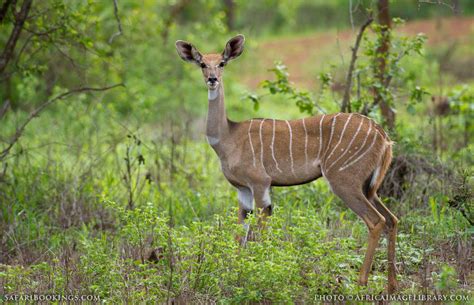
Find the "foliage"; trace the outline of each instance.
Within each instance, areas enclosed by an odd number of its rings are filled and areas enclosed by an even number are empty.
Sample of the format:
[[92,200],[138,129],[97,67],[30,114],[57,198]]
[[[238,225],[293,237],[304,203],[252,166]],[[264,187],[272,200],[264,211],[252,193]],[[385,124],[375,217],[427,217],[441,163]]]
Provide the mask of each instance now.
[[[283,1],[276,0],[252,1],[237,0],[239,13],[236,23],[242,27],[248,27],[250,31],[259,33],[264,32],[275,34],[309,31],[316,29],[329,29],[346,27],[350,21],[356,26],[363,23],[366,18],[367,10],[374,9],[377,1],[365,0],[356,1],[336,0],[331,1],[319,0],[305,0]],[[443,6],[437,1],[425,1],[399,0],[390,2],[390,10],[392,15],[408,20],[432,18],[452,15],[453,10],[451,2],[445,0]],[[459,8],[463,13],[470,14],[474,13],[474,4],[468,0],[458,0]]]
[[[306,113],[310,115],[316,114],[314,108],[318,108],[320,112],[325,113],[325,110],[319,106],[317,101],[311,94],[311,93],[305,90],[299,90],[293,87],[288,78],[289,76],[286,66],[281,63],[276,63],[274,68],[270,69],[269,71],[274,73],[276,79],[275,81],[265,80],[261,83],[261,87],[268,90],[270,95],[281,95],[284,97],[294,101],[301,113]],[[322,73],[319,77],[321,81],[321,94],[327,89],[331,81],[331,76],[327,73]],[[254,110],[258,111],[261,100],[265,95],[258,95],[254,93],[249,93],[246,97],[254,103]]]
[[[363,51],[364,57],[358,59],[353,76],[355,80],[351,82],[356,84],[356,88],[352,90],[355,97],[349,102],[354,112],[359,112],[377,117],[373,111],[379,106],[373,101],[376,89],[390,107],[396,107],[393,102],[395,92],[405,89],[411,91],[410,103],[407,104],[407,112],[414,113],[414,104],[422,102],[424,96],[431,94],[426,89],[416,85],[411,89],[412,84],[404,84],[404,71],[400,64],[403,59],[413,54],[422,55],[424,42],[426,38],[423,34],[419,34],[412,38],[406,36],[396,37],[390,29],[387,34],[391,36],[388,57],[385,61],[386,77],[381,80],[378,76],[380,55],[377,50],[381,47],[385,35],[382,31],[382,26],[376,24],[371,26],[374,34],[370,39],[367,35],[362,36],[364,40]],[[314,107],[318,108],[319,112],[326,113],[320,101],[326,90],[330,87],[332,79],[330,73],[323,73],[319,74],[320,88],[319,98],[315,99],[308,91],[296,89],[289,81],[289,74],[285,65],[278,61],[270,71],[274,73],[275,81],[265,80],[259,85],[264,89],[268,89],[270,95],[281,95],[290,100],[294,100],[301,113],[314,114]],[[258,111],[260,100],[267,94],[261,95],[251,93],[246,96],[254,103],[254,110]],[[399,18],[394,18],[393,23],[397,25],[403,24],[404,21]],[[391,82],[395,83],[392,89]]]
[[[375,35],[372,40],[365,34],[363,49],[364,57],[357,62],[357,67],[354,73],[355,79],[359,82],[357,96],[353,103],[353,110],[370,114],[377,105],[372,100],[372,90],[376,90],[390,107],[397,108],[394,102],[394,95],[396,91],[400,95],[400,89],[404,89],[408,85],[403,83],[404,75],[404,71],[401,67],[400,62],[405,58],[413,54],[422,55],[424,43],[426,38],[423,34],[419,34],[412,38],[405,36],[398,37],[393,34],[393,28],[384,34],[383,27],[378,24],[373,24],[371,27]],[[385,66],[385,75],[382,79],[378,77],[380,53],[376,51],[381,47],[384,40],[384,35],[389,35],[389,51],[386,58],[384,58]],[[421,101],[423,95],[428,94],[427,91],[416,85],[414,89],[406,88],[412,92],[411,101]],[[404,23],[400,18],[394,18],[392,22],[396,26]]]
[[[173,46],[174,39],[188,39],[203,49],[218,49],[234,31],[227,29],[223,1],[116,1],[123,34],[110,38],[119,30],[112,2],[35,1],[14,56],[1,82],[0,104],[9,99],[11,106],[4,114],[0,108],[0,149],[34,109],[58,94],[85,85],[99,86],[123,82],[126,88],[92,94],[81,92],[51,105],[33,119],[0,168],[0,294],[94,294],[109,303],[314,303],[316,294],[381,294],[386,284],[386,239],[381,240],[367,288],[355,285],[367,242],[366,226],[329,189],[323,181],[291,188],[275,188],[271,196],[276,208],[266,230],[256,233],[256,240],[242,247],[234,240],[244,229],[236,224],[237,195],[221,173],[219,161],[204,139],[202,125],[206,101],[198,70],[178,59]],[[400,219],[397,255],[401,293],[445,293],[472,294],[472,253],[473,93],[472,79],[456,80],[425,53],[434,52],[421,35],[410,38],[398,37],[394,29],[388,68],[393,85],[387,93],[397,107],[399,121],[394,138],[395,156],[413,161],[401,171],[394,171],[392,177],[406,176],[400,182],[403,195],[383,195],[383,200]],[[308,26],[349,26],[347,1],[237,1],[236,30],[265,35],[296,35]],[[283,112],[288,116],[336,111],[341,96],[332,90],[338,71],[318,73],[320,89],[316,92],[293,85],[286,67],[280,62],[271,70],[276,79],[262,82],[262,94],[249,94],[256,111]],[[379,43],[378,28],[374,27],[375,34],[367,35],[354,77],[352,107],[359,111],[372,99],[374,52]],[[443,92],[451,102],[451,115],[441,118],[445,141],[441,151],[433,151],[431,144],[433,122],[428,95],[440,89],[434,76],[444,72],[447,81]],[[226,75],[226,102],[246,118],[254,112],[237,98],[247,89],[239,81],[249,72]],[[0,40],[5,45],[15,21],[10,11],[1,25]],[[430,8],[419,15],[447,14]],[[398,1],[392,5],[395,13],[408,2]],[[405,15],[419,14],[417,9],[403,9]],[[355,25],[362,19],[359,11],[355,13]],[[248,220],[256,228],[257,215]],[[379,120],[376,108],[369,114]],[[284,104],[263,102],[267,98]],[[472,4],[460,1],[470,11]],[[413,179],[405,178],[415,172]]]

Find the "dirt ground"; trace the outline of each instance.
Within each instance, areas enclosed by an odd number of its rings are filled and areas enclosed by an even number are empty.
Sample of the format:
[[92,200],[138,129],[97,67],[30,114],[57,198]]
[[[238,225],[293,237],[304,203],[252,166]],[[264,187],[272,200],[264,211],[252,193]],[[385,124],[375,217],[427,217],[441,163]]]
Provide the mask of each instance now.
[[[247,75],[243,75],[243,82],[252,89],[256,89],[262,80],[271,78],[271,73],[266,71],[273,66],[275,61],[281,60],[288,68],[290,72],[290,80],[298,86],[309,88],[314,88],[319,72],[329,69],[331,64],[347,66],[350,60],[350,47],[354,42],[359,29],[355,28],[342,31],[332,31],[310,34],[299,37],[286,38],[266,41],[251,49],[251,53],[244,62],[245,68],[241,71],[252,71]],[[440,19],[423,20],[408,22],[397,29],[402,33],[413,35],[423,33],[428,37],[427,42],[428,47],[433,47],[437,45],[452,43],[456,41],[460,44],[466,41],[474,31],[474,17],[453,17]]]

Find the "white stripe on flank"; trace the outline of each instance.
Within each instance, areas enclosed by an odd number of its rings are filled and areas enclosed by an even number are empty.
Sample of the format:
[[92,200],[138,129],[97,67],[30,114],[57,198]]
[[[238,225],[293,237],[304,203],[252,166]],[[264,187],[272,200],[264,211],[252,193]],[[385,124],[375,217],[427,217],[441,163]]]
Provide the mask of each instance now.
[[333,117],[333,120],[331,126],[331,131],[329,141],[327,145],[327,147],[324,153],[325,156],[328,151],[329,151],[332,140],[334,133],[334,129],[336,121],[336,118],[341,114],[339,113]]
[[319,136],[320,144],[318,150],[317,161],[319,161],[320,157],[320,153],[322,149],[322,124],[325,117],[325,114],[323,114],[321,119],[319,123],[319,132],[320,130]]
[[325,163],[330,160],[331,157],[336,150],[337,148],[341,143],[347,126],[351,119],[353,114],[351,113],[346,121],[346,123],[344,125],[342,132],[341,132],[339,140],[335,146],[332,150],[328,157],[326,158]]
[[344,166],[357,156],[358,153],[361,152],[369,137],[372,127],[372,122],[370,119],[369,124],[369,128],[364,140],[362,144],[354,154],[348,157],[348,158],[341,166],[341,167]]
[[260,124],[259,130],[260,146],[261,151],[260,152],[260,159],[262,166],[263,167],[264,167],[263,162],[263,146],[262,131],[262,127],[265,120],[266,119],[263,119]]
[[308,168],[307,166],[308,158],[307,148],[308,144],[308,136],[306,127],[305,122],[305,118],[303,118],[302,121],[303,126],[305,134],[305,169],[307,172]]
[[272,132],[272,136],[271,149],[272,157],[275,163],[277,169],[281,174],[282,170],[279,167],[279,166],[274,154],[274,149],[275,131],[275,119],[273,119]]
[[338,170],[341,171],[354,164],[359,160],[367,153],[371,150],[376,141],[376,139],[379,134],[378,132],[373,133],[375,134],[372,142],[368,149],[365,151],[357,158],[343,167],[342,167]]
[[253,121],[253,119],[251,119],[250,122],[248,132],[249,141],[252,153],[253,161],[253,166],[256,167],[256,163],[254,147],[253,146],[251,136],[251,129]]
[[290,154],[291,170],[293,174],[295,174],[294,169],[294,162],[292,152],[292,131],[290,123],[289,124],[288,120],[285,120],[287,124],[289,129],[290,137],[289,150]]
[[327,172],[329,172],[330,169],[342,158],[343,158],[352,146],[352,144],[356,138],[359,132],[364,121],[365,120],[361,120],[357,130],[356,131],[352,138],[350,142],[343,153],[327,168]]

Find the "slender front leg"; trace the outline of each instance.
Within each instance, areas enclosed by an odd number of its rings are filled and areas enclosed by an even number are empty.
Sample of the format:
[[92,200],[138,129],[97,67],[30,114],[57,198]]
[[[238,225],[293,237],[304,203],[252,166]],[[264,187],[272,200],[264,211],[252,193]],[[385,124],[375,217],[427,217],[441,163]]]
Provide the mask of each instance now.
[[237,236],[237,240],[241,245],[245,245],[251,234],[249,224],[245,222],[245,220],[249,214],[253,212],[253,197],[252,193],[250,189],[245,187],[238,187],[238,198],[239,204],[238,219],[238,223],[243,225],[245,231],[244,236]]
[[262,229],[264,228],[268,217],[272,215],[272,206],[270,194],[270,186],[257,186],[253,188],[253,193],[259,218],[259,228]]

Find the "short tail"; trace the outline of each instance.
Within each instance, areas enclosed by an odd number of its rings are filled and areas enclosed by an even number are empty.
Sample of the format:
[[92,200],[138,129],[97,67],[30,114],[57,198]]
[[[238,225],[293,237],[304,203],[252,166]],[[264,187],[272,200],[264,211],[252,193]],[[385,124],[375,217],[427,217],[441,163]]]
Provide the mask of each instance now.
[[385,176],[388,170],[392,160],[392,148],[393,142],[387,139],[384,152],[380,161],[376,168],[369,179],[370,179],[370,183],[367,189],[367,198],[369,199],[373,198],[376,192],[382,183]]

